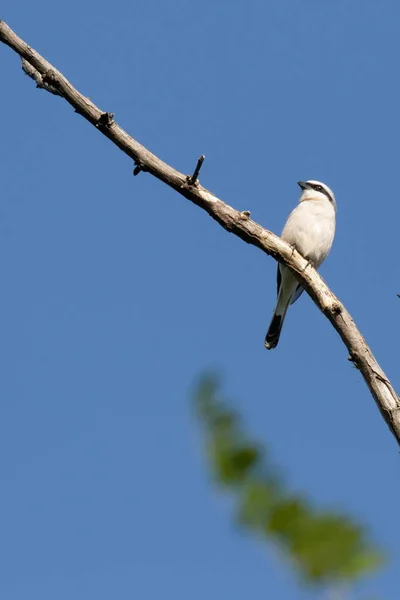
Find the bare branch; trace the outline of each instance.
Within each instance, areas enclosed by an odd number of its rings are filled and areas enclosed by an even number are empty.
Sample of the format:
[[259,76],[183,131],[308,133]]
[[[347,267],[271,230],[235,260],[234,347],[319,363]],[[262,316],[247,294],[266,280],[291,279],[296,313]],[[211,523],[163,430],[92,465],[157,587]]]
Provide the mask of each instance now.
[[197,178],[201,163],[190,178],[165,163],[135,140],[114,121],[112,114],[101,110],[86,97],[77,91],[65,77],[10,29],[4,21],[0,21],[0,40],[11,48],[33,67],[42,78],[44,84],[54,89],[81,115],[91,123],[125,153],[133,159],[136,165],[134,176],[141,171],[146,171],[171,187],[202,209],[227,230],[290,268],[316,304],[337,331],[348,350],[352,362],[361,373],[385,421],[400,445],[400,400],[390,382],[377,362],[363,337],[358,330],[351,316],[335,295],[330,290],[322,278],[302,256],[281,239],[252,220],[248,211],[239,212],[222,201],[198,183]]
[[44,89],[54,95],[60,95],[59,91],[55,88],[48,84],[44,81],[42,76],[28,61],[21,57],[21,66],[23,71],[31,78],[35,81],[38,88]]

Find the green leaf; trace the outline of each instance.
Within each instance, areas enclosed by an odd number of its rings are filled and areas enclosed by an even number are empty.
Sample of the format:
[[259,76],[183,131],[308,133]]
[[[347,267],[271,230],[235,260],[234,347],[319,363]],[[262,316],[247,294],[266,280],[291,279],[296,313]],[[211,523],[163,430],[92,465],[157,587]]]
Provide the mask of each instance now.
[[351,582],[379,567],[383,561],[383,555],[369,539],[365,528],[349,517],[330,511],[322,511],[313,506],[305,497],[288,489],[281,475],[269,459],[266,449],[245,434],[240,417],[221,396],[219,379],[215,374],[202,376],[195,391],[195,403],[197,414],[203,426],[210,463],[216,482],[234,494],[237,500],[237,518],[239,525],[256,535],[276,544],[294,567],[302,582],[315,585],[338,585]]

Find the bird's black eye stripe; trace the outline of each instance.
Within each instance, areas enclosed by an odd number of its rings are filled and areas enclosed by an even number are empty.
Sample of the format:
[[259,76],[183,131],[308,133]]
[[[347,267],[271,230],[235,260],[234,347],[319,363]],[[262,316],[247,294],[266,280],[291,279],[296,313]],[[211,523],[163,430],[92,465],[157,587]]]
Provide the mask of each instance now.
[[325,194],[330,202],[333,203],[333,199],[332,198],[326,189],[322,186],[318,184],[310,184],[313,189],[319,192],[321,192]]
[[321,185],[317,184],[312,184],[311,187],[315,190],[321,192],[325,192],[325,191]]

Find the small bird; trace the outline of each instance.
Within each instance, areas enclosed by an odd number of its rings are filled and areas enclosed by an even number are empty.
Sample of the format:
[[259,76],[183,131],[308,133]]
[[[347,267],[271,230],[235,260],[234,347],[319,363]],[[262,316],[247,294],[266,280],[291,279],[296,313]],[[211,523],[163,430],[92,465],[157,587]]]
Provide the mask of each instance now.
[[[334,240],[336,215],[336,203],[334,194],[328,186],[318,181],[309,180],[297,182],[302,191],[299,204],[290,214],[281,235],[282,239],[295,248],[314,268],[318,268],[328,255]],[[279,263],[277,273],[277,302],[265,340],[265,347],[270,350],[277,346],[288,307],[298,299],[303,291],[302,286],[287,267]]]

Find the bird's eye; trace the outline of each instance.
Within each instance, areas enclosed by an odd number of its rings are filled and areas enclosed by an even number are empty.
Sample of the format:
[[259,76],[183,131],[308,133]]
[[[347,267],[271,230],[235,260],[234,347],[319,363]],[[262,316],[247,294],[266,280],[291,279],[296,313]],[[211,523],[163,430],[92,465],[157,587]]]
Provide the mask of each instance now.
[[323,189],[321,185],[317,185],[319,186],[316,186],[316,190],[318,191],[322,191]]

